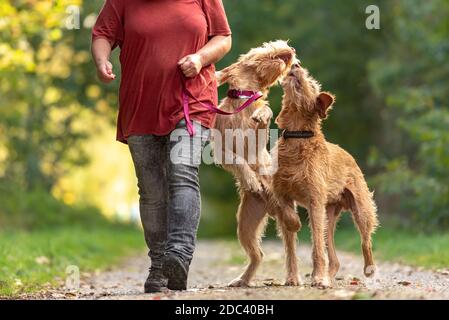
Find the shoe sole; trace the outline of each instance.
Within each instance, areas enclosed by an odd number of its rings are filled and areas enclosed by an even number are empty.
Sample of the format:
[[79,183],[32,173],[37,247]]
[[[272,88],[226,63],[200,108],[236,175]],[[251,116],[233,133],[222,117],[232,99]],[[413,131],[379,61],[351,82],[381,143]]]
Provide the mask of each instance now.
[[153,286],[145,286],[144,289],[144,293],[157,293],[162,292],[163,287]]
[[171,257],[166,257],[163,264],[163,272],[164,276],[168,278],[167,288],[171,290],[187,290],[187,273],[185,269],[182,265],[180,261],[175,258]]

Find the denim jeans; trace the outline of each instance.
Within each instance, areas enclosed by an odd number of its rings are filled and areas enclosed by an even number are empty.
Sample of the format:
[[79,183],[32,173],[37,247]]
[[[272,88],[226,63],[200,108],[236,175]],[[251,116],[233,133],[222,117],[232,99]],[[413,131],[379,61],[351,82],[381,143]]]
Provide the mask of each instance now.
[[140,212],[146,242],[149,249],[149,254],[152,268],[160,268],[164,254],[174,254],[181,258],[188,263],[191,261],[195,247],[196,235],[199,222],[201,206],[199,179],[198,175],[202,151],[209,137],[210,131],[194,121],[195,137],[190,137],[186,129],[185,121],[181,120],[171,134],[166,136],[144,135],[135,135],[128,137],[128,142],[138,180]]

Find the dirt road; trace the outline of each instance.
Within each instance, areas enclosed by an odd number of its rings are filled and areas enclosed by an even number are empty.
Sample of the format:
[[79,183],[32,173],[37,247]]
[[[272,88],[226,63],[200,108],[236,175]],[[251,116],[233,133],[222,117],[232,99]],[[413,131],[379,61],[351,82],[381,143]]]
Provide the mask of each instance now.
[[299,245],[300,271],[305,284],[300,287],[288,287],[282,286],[284,278],[283,249],[281,242],[271,241],[264,242],[265,258],[254,283],[254,288],[228,288],[226,284],[240,273],[245,263],[244,254],[237,243],[220,241],[200,241],[191,268],[189,283],[190,289],[184,292],[169,292],[147,295],[142,293],[144,280],[147,274],[148,259],[144,253],[140,256],[127,259],[123,264],[109,271],[93,274],[82,274],[81,287],[76,291],[69,291],[63,288],[42,293],[41,297],[52,299],[192,299],[449,299],[449,273],[428,271],[417,268],[384,262],[378,263],[378,276],[371,281],[362,276],[362,256],[339,252],[341,267],[336,283],[332,289],[321,290],[310,287],[310,275],[311,269],[310,246]]

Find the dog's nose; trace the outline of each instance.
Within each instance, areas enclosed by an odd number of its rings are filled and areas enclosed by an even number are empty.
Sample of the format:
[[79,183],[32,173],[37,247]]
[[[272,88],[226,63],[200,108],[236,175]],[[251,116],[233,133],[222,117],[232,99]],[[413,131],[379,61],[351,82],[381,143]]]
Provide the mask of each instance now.
[[296,69],[300,68],[300,62],[297,62],[292,65],[292,69]]

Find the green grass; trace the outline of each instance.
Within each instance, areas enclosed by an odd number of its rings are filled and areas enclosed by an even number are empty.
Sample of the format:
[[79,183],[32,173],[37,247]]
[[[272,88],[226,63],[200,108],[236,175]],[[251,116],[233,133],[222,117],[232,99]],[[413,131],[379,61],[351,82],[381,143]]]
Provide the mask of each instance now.
[[66,277],[66,267],[74,265],[83,273],[106,268],[118,262],[124,257],[144,248],[143,233],[133,226],[111,222],[104,217],[98,208],[81,204],[70,206],[55,198],[45,190],[37,189],[32,191],[26,190],[19,186],[0,180],[0,297],[16,297],[21,294],[34,292],[44,288],[63,284]]
[[[104,224],[99,226],[69,226],[31,231],[0,231],[0,297],[13,297],[21,294],[34,292],[46,285],[57,285],[64,281],[67,266],[74,265],[79,267],[80,273],[104,269],[118,262],[125,256],[143,249],[144,245],[141,232],[134,227]],[[38,257],[44,257],[44,263],[38,263]]]

